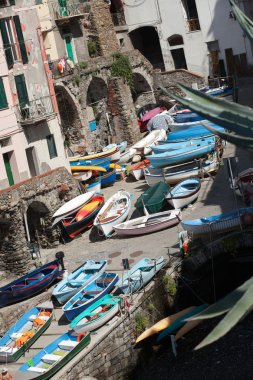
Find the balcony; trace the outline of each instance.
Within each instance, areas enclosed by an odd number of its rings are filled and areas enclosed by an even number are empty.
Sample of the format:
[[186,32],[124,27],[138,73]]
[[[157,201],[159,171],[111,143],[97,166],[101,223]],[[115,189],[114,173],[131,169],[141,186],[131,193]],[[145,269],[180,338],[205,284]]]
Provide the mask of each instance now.
[[87,2],[83,3],[79,3],[79,1],[73,0],[65,0],[66,6],[60,6],[58,2],[53,2],[52,1],[51,6],[53,10],[55,22],[59,25],[65,24],[71,21],[72,20],[76,20],[81,18],[88,19],[90,10],[90,4]]
[[117,13],[111,13],[112,20],[116,31],[128,30],[128,25],[127,27],[126,22],[124,12],[119,12]]
[[186,20],[187,21],[188,31],[191,32],[197,31],[201,30],[199,20],[198,18],[194,18]]
[[67,63],[66,64],[64,68],[63,68],[61,72],[59,71],[58,66],[60,60],[59,59],[57,60],[53,60],[48,62],[48,64],[52,74],[52,78],[57,79],[67,76],[71,74],[73,74],[74,70],[73,68],[69,67]]
[[45,96],[29,101],[29,103],[24,106],[19,106],[21,105],[16,106],[17,115],[19,122],[23,125],[29,125],[37,123],[47,119],[49,117],[53,115],[54,113],[50,96]]

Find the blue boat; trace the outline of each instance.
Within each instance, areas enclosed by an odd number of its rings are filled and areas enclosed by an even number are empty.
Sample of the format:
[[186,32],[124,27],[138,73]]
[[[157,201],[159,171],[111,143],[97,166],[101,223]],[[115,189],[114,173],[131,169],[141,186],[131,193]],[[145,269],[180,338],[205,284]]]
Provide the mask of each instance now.
[[108,172],[101,176],[101,186],[102,188],[106,187],[111,186],[115,183],[116,179],[116,169],[113,168],[108,171]]
[[77,336],[72,330],[62,335],[58,338],[45,347],[34,356],[28,359],[27,362],[23,364],[15,374],[15,379],[20,380],[29,380],[33,379],[40,380],[46,380],[50,379],[65,365],[90,343],[91,338],[89,333],[83,333]]
[[91,181],[87,182],[84,186],[85,186],[85,190],[88,192],[93,191],[98,194],[100,193],[101,189],[101,178],[100,176]]
[[215,137],[208,137],[210,138],[205,138],[190,140],[183,141],[178,143],[170,143],[152,146],[151,146],[153,153],[158,154],[169,151],[172,151],[185,148],[191,146],[196,145],[200,143],[210,141],[211,143],[215,143]]
[[[5,363],[13,362],[19,359],[33,344],[42,334],[49,326],[52,320],[53,316],[53,305],[50,301],[45,303],[34,307],[20,317],[14,324],[5,334],[0,340],[0,362]],[[37,323],[39,319],[39,324]]]
[[70,166],[80,166],[78,165],[87,166],[99,166],[105,168],[107,171],[109,168],[111,159],[109,158],[111,157],[107,157],[103,158],[98,158],[86,160],[82,159],[81,158],[75,161],[70,161]]
[[183,229],[189,232],[194,234],[194,236],[198,236],[207,235],[229,231],[242,228],[242,226],[253,226],[253,208],[243,208],[241,209],[232,211],[232,212],[203,218],[191,220],[186,220],[181,222]]
[[114,287],[118,281],[118,275],[114,273],[104,273],[92,281],[92,282],[85,286],[81,288],[81,290],[77,293],[63,306],[63,310],[65,315],[70,322],[79,314],[95,302],[111,291]]
[[64,304],[66,302],[83,287],[87,285],[97,277],[102,274],[105,270],[107,266],[107,261],[103,260],[97,261],[89,260],[79,267],[73,272],[71,273],[59,283],[57,285],[54,289],[52,294],[57,300],[60,304]]
[[119,153],[123,153],[125,150],[128,144],[127,141],[123,141],[123,142],[116,144],[111,144],[107,145],[104,149],[103,147],[103,151],[105,151],[109,149],[111,149],[115,147],[117,147],[117,149],[121,152]]
[[14,281],[0,288],[0,308],[10,304],[32,297],[39,293],[50,285],[60,274],[59,265],[59,261],[55,260],[44,265],[30,272]]
[[[159,141],[158,144],[163,144],[180,142],[188,140],[197,139],[213,136],[213,133],[201,125],[200,127],[195,127],[183,129],[185,128],[183,128],[179,131],[169,133],[167,137],[167,140]],[[210,126],[214,127],[217,131],[224,132],[225,132],[224,128],[210,122]]]
[[205,141],[198,144],[186,147],[185,148],[158,154],[154,154],[146,157],[150,162],[153,167],[157,168],[161,168],[166,167],[170,165],[189,161],[196,158],[203,156],[209,153],[215,149],[215,143],[212,141]]
[[137,291],[146,285],[156,274],[163,266],[165,263],[164,258],[165,257],[161,256],[157,259],[143,258],[138,262],[118,281],[117,286],[123,293],[128,294],[133,293]]
[[187,322],[186,319],[198,314],[202,311],[206,309],[209,305],[208,304],[204,304],[202,305],[197,307],[180,317],[174,322],[171,324],[160,333],[157,339],[157,342],[160,342],[163,338],[168,337],[181,327]]
[[203,120],[203,117],[195,113],[191,112],[187,112],[183,113],[177,114],[176,115],[174,118],[175,122],[178,123],[184,123],[198,121]]

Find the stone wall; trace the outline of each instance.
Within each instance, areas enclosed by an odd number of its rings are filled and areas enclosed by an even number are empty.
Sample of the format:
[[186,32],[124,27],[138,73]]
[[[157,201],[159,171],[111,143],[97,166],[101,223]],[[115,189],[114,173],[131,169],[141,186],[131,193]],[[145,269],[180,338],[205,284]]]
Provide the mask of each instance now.
[[0,191],[0,266],[4,271],[19,275],[28,271],[32,265],[31,254],[28,248],[28,240],[25,228],[24,216],[26,215],[30,233],[30,238],[36,241],[45,248],[49,248],[58,244],[59,238],[57,230],[51,227],[53,213],[65,202],[80,194],[79,184],[66,169],[62,167],[32,178]]
[[85,350],[76,357],[68,368],[64,369],[52,378],[54,380],[81,380],[86,376],[90,375],[95,377],[99,380],[119,380],[127,378],[127,374],[131,372],[135,367],[142,354],[142,350],[134,349],[134,344],[137,337],[135,315],[140,313],[149,319],[149,325],[153,325],[156,321],[162,319],[168,312],[166,309],[172,301],[169,297],[163,285],[162,278],[166,271],[162,271],[156,279],[146,289],[145,293],[136,301],[131,309],[131,313],[126,312],[119,320],[117,324],[106,328],[107,332],[99,340],[97,344]]

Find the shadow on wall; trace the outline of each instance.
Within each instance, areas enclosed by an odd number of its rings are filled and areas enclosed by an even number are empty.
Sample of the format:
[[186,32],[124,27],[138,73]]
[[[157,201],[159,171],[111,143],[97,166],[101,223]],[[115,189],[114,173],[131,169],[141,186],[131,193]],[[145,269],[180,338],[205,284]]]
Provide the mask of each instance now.
[[47,136],[51,134],[50,130],[48,126],[47,122],[43,122],[45,123],[39,123],[30,127],[26,127],[24,130],[25,132],[25,136],[27,140],[28,144],[36,142],[42,140],[44,140],[46,137]]

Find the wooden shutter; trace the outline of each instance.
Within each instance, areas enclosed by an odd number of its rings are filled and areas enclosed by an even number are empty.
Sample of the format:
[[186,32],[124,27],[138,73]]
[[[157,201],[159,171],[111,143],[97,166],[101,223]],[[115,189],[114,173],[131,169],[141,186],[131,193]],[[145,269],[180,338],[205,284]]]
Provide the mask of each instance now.
[[13,18],[15,26],[18,39],[21,53],[23,65],[24,64],[28,63],[28,58],[25,44],[22,30],[20,21],[19,16],[15,15],[17,16],[13,16]]
[[0,76],[0,109],[4,109],[9,107],[8,106],[5,90],[3,82],[3,80]]
[[0,19],[0,28],[5,52],[7,64],[9,69],[13,67],[14,61],[11,49],[9,38],[7,33],[5,19]]
[[29,106],[29,101],[26,84],[24,75],[23,74],[21,75],[15,76],[15,80],[16,86],[19,102],[21,108],[25,107],[28,103]]

